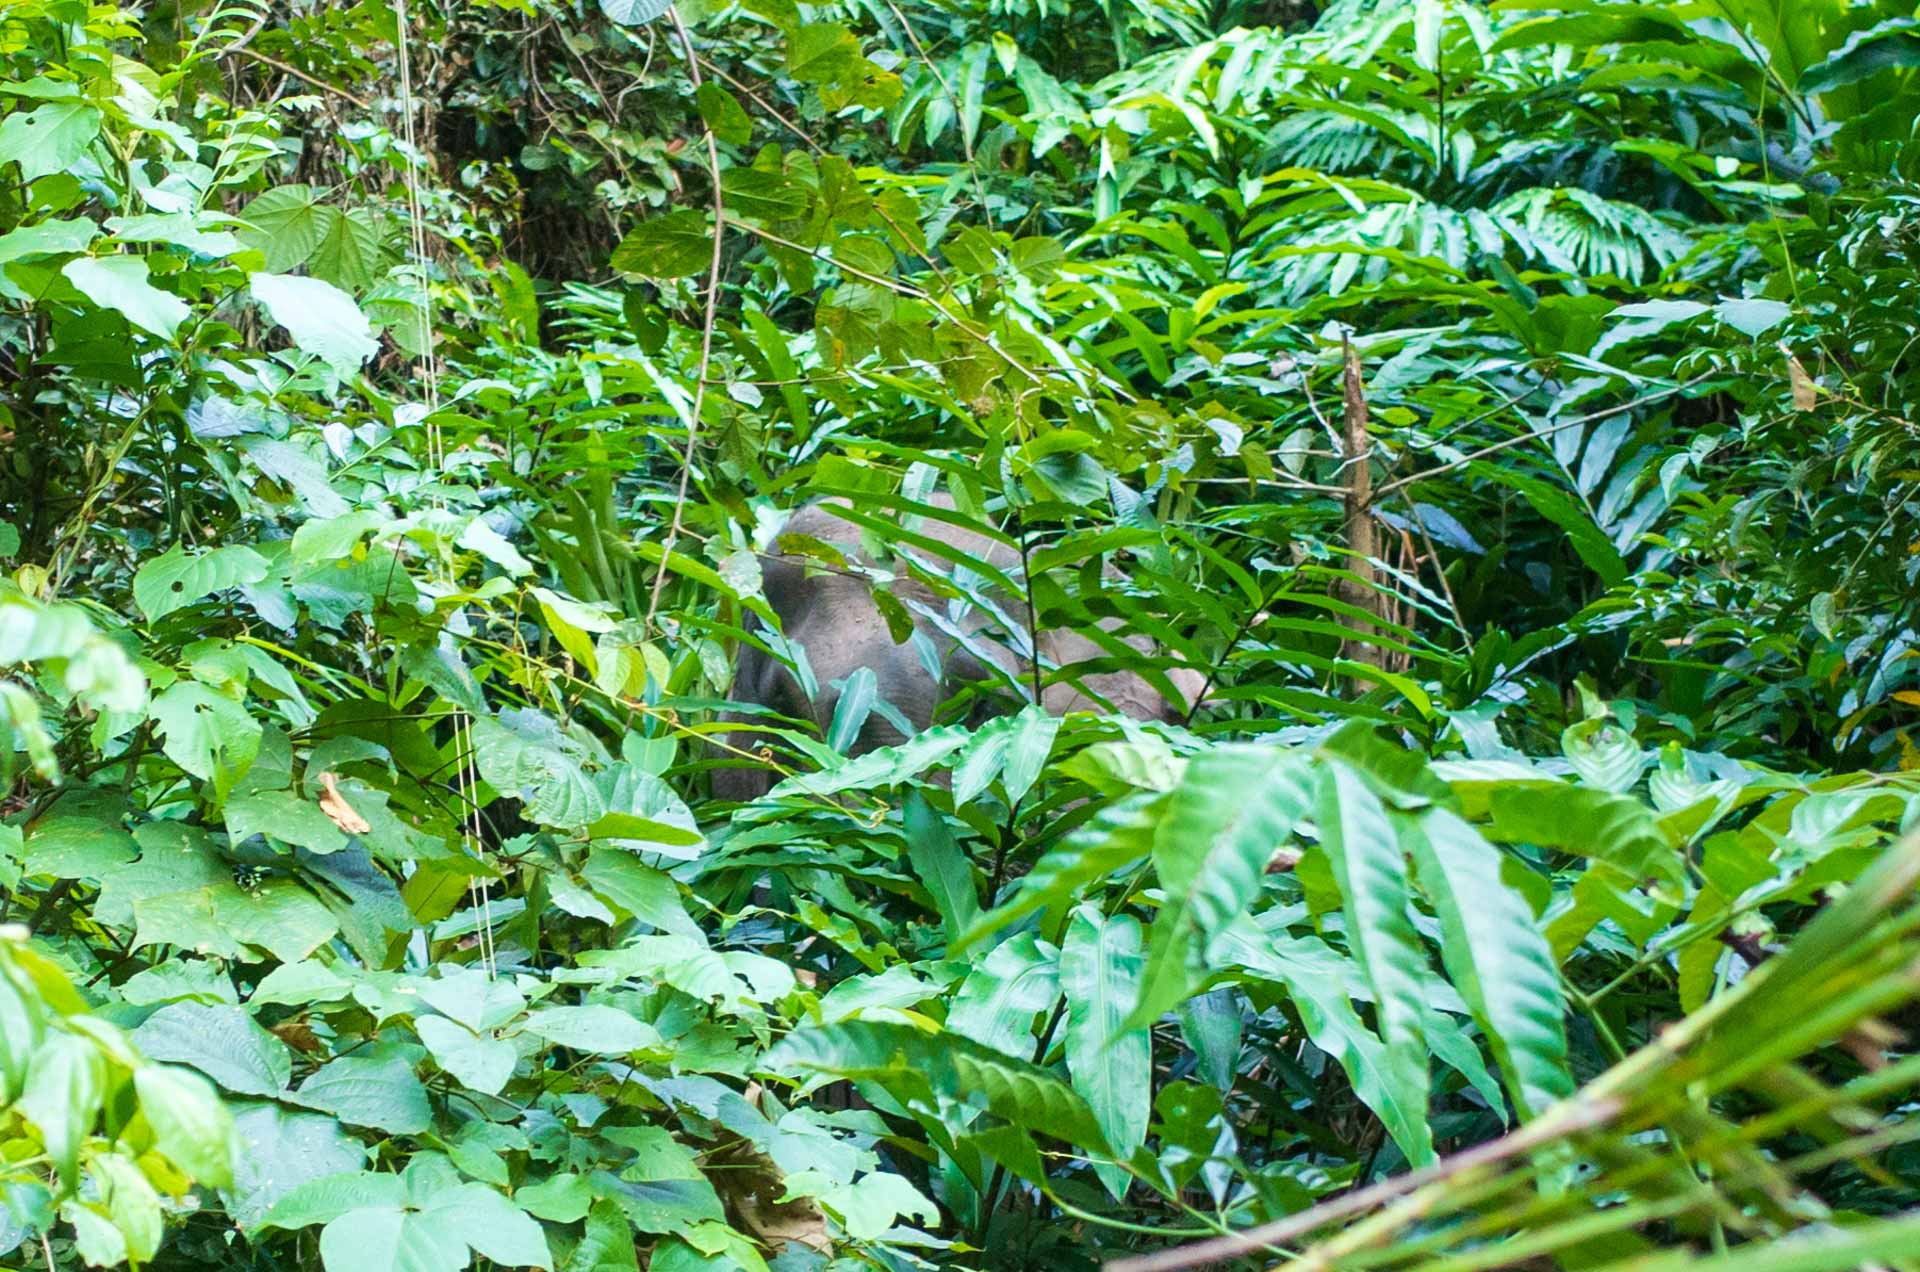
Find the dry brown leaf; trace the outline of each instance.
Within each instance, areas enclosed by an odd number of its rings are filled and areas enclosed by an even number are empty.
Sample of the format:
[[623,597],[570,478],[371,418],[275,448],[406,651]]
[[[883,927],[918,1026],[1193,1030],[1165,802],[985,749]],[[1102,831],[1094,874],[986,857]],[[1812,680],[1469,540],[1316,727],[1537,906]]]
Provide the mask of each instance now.
[[776,1248],[789,1242],[821,1252],[831,1248],[825,1217],[813,1200],[803,1197],[781,1202],[785,1189],[771,1160],[747,1143],[741,1142],[718,1149],[711,1160],[717,1168],[708,1176],[738,1225],[766,1244]]
[[1781,348],[1787,357],[1792,403],[1795,410],[1804,412],[1816,409],[1819,402],[1819,391],[1815,382],[1799,359],[1782,343]]
[[326,1049],[304,1017],[280,1022],[270,1027],[269,1031],[290,1047],[304,1054],[312,1054]]
[[323,789],[318,801],[321,811],[343,832],[352,835],[363,835],[371,832],[371,826],[347,801],[339,792],[335,775],[330,771],[319,774],[319,780]]

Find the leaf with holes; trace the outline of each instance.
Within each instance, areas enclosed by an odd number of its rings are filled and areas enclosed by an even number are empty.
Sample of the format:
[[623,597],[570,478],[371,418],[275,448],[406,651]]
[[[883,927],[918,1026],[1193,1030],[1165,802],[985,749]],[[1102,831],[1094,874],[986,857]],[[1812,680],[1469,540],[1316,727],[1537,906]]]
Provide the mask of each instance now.
[[0,163],[19,161],[23,182],[67,171],[77,165],[100,132],[102,116],[97,108],[75,100],[49,103],[30,111],[15,111],[0,122]]
[[145,561],[135,573],[132,584],[135,603],[150,623],[217,592],[262,582],[268,571],[267,562],[258,552],[247,546],[224,547],[189,556],[178,541],[166,552]]
[[242,704],[199,683],[182,681],[155,696],[150,710],[162,736],[162,751],[188,774],[214,783],[223,794],[249,769],[260,747],[262,726]]

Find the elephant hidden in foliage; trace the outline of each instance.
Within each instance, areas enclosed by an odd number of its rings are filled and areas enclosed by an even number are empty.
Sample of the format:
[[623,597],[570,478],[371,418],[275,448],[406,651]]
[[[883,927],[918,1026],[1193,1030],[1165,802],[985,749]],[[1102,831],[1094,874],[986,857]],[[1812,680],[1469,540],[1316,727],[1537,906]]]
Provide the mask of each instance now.
[[[873,673],[877,699],[892,710],[871,710],[849,750],[853,755],[905,740],[891,712],[917,731],[928,728],[943,703],[970,690],[976,691],[967,718],[975,724],[1031,697],[1033,665],[1006,642],[1024,643],[1025,598],[992,588],[964,563],[970,557],[1018,580],[1019,552],[1004,539],[925,514],[912,531],[941,545],[954,559],[903,541],[892,549],[900,561],[876,562],[862,545],[862,526],[837,514],[850,503],[836,499],[806,505],[793,514],[780,536],[789,550],[763,558],[764,593],[789,645],[802,651],[818,690],[810,696],[792,667],[750,642],[743,643],[731,697],[816,726],[825,734],[835,717],[848,678],[864,668]],[[1113,656],[1094,639],[1068,627],[1042,630],[1033,643],[1041,663],[1041,703],[1052,713],[1113,710],[1139,720],[1181,720],[1207,685],[1205,674],[1187,667],[1170,668],[1164,676],[1181,700],[1172,700],[1133,670],[1074,672],[1074,665]],[[750,800],[769,790],[774,775],[766,765],[738,763],[715,770],[715,795],[733,800]],[[873,589],[891,572],[886,588],[911,617],[913,633],[897,641]],[[908,559],[925,573],[967,582],[986,605],[943,597],[910,570]],[[1151,642],[1108,618],[1098,625],[1141,654],[1151,654]],[[931,513],[956,511],[951,497],[939,492],[919,505]],[[750,730],[736,730],[728,740],[739,751],[753,750],[757,738]],[[824,563],[817,545],[827,545],[846,565]]]

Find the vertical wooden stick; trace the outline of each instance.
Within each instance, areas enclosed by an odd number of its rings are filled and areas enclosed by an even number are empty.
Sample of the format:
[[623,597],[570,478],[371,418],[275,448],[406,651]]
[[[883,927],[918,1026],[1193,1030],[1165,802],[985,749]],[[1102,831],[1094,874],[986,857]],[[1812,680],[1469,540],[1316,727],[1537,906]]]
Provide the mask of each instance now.
[[[1375,561],[1379,554],[1378,527],[1371,511],[1373,500],[1370,458],[1369,414],[1359,360],[1349,340],[1343,337],[1343,376],[1344,526],[1349,548],[1348,568],[1353,576],[1339,590],[1343,600],[1372,616],[1372,620],[1348,619],[1353,635],[1342,642],[1341,658],[1375,667],[1383,666],[1383,651],[1366,638],[1377,635],[1386,598],[1380,588]],[[1372,687],[1370,681],[1355,679],[1355,693],[1363,693]]]

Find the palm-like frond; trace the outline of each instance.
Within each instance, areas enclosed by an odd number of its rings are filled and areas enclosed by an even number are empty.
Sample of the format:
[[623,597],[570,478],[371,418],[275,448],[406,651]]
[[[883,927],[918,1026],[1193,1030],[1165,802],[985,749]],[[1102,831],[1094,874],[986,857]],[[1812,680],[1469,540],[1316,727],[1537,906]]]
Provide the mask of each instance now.
[[1886,1029],[1877,1018],[1920,994],[1920,834],[1909,834],[1777,957],[1757,967],[1739,984],[1524,1127],[1418,1172],[1341,1197],[1248,1233],[1113,1263],[1111,1272],[1171,1272],[1234,1256],[1267,1256],[1280,1268],[1476,1269],[1571,1265],[1619,1272],[1686,1267],[1829,1269],[1914,1266],[1920,1255],[1920,1209],[1863,1222],[1838,1214],[1830,1202],[1839,1179],[1891,1182],[1875,1159],[1920,1138],[1920,1126],[1903,1107],[1920,1083],[1920,1058],[1881,1065],[1873,1040]]

